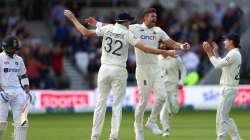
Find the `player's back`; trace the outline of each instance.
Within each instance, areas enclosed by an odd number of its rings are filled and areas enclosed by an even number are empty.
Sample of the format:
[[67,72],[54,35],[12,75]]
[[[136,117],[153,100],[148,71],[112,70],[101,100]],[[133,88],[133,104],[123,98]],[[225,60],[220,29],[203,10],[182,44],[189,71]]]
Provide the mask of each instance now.
[[113,25],[108,25],[101,28],[100,30],[103,30],[102,51],[101,63],[104,64],[115,65],[123,67],[126,67],[126,63],[128,56],[129,41],[128,40],[129,30],[124,26],[120,24],[117,24]]
[[[169,38],[163,31],[163,30],[158,27],[155,27],[149,28],[145,26],[147,25],[143,24],[134,24],[129,26],[130,31],[134,33],[137,37],[139,37],[142,43],[147,45],[150,47],[158,48],[160,39],[161,40],[164,40]],[[158,56],[153,54],[145,53],[139,49],[135,48],[135,51],[137,64],[141,65],[148,64],[158,64]]]

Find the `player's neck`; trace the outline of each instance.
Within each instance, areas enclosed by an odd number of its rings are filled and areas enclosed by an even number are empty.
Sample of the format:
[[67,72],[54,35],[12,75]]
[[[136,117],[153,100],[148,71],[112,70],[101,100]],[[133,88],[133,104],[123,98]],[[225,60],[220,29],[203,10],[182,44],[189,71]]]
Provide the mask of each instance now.
[[152,28],[153,26],[151,24],[144,22],[142,23],[148,28]]

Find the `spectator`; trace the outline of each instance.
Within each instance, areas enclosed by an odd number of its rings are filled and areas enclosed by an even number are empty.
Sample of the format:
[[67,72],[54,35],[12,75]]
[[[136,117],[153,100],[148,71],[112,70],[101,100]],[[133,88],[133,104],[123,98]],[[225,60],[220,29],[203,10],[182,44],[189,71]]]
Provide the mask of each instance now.
[[184,51],[186,52],[182,55],[182,59],[185,66],[187,70],[187,73],[189,73],[193,71],[197,71],[198,70],[198,66],[200,62],[199,59],[198,55],[195,53],[191,51]]

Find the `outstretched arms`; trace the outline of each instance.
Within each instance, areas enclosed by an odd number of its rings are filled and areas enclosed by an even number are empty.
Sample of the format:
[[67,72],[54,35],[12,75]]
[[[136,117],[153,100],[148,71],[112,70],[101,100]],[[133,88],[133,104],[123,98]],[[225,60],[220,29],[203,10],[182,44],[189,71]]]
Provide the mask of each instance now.
[[94,30],[89,30],[80,23],[76,18],[73,13],[69,10],[64,10],[64,14],[69,20],[73,22],[74,26],[80,31],[82,35],[90,37],[91,36],[96,36],[96,31]]
[[163,50],[155,48],[149,47],[139,42],[140,43],[138,43],[134,46],[146,53],[159,54],[164,56],[165,57],[169,56],[173,57],[177,57],[177,55],[176,50]]

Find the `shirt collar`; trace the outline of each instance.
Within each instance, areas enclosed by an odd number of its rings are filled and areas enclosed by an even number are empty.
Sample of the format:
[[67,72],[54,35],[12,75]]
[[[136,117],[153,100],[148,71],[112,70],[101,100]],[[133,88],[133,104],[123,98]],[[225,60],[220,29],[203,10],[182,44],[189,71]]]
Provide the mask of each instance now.
[[7,58],[14,59],[16,55],[15,53],[13,56],[13,57],[8,56],[4,50],[3,52],[5,57]]
[[146,26],[144,22],[140,25],[143,25],[141,26],[147,29],[153,29],[153,27],[149,28]]

